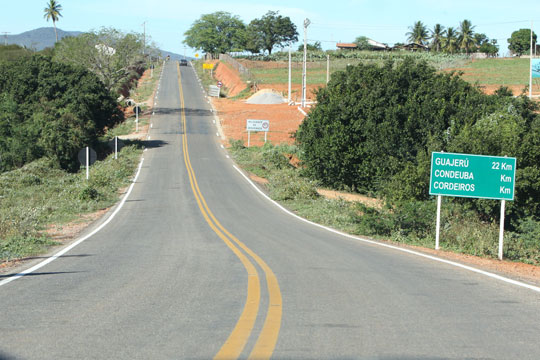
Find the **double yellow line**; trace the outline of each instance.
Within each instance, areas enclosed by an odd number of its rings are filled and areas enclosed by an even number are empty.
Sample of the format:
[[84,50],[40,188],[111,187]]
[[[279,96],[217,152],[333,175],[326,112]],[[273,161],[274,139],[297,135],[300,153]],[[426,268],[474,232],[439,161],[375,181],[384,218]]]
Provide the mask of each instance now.
[[182,133],[183,158],[188,172],[191,187],[202,215],[210,227],[224,242],[239,259],[245,268],[248,275],[248,283],[246,301],[244,308],[233,330],[224,344],[213,359],[235,359],[240,356],[252,332],[258,314],[261,295],[261,289],[259,273],[252,260],[256,262],[263,271],[265,275],[269,298],[266,318],[257,340],[250,354],[248,359],[269,359],[273,353],[279,333],[282,314],[282,298],[277,278],[268,265],[256,254],[221,225],[210,210],[199,188],[195,174],[191,165],[188,146],[184,97],[179,64],[177,62],[178,83],[180,92]]

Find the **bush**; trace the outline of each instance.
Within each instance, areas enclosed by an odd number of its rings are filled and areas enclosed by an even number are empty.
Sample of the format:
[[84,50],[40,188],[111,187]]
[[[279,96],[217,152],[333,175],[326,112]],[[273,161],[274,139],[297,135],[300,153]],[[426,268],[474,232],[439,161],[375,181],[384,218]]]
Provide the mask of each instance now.
[[0,165],[0,172],[16,168],[44,156],[51,158],[57,166],[75,172],[78,168],[76,154],[81,147],[95,143],[106,127],[110,127],[122,119],[122,113],[118,110],[116,101],[96,76],[81,68],[55,62],[48,57],[37,55],[30,57],[24,57],[8,64],[0,64],[0,151],[2,158]]
[[[454,74],[440,74],[425,63],[406,59],[400,63],[387,62],[384,66],[370,65],[349,66],[345,71],[335,73],[327,87],[317,91],[318,104],[299,127],[296,136],[306,174],[326,186],[382,195],[390,204],[428,200],[430,160],[432,151],[445,151],[489,155],[512,156],[518,158],[516,178],[516,200],[508,205],[508,217],[512,226],[523,216],[540,217],[540,152],[540,118],[536,115],[537,105],[525,97],[509,98],[503,88],[494,96],[487,96]],[[492,221],[498,217],[498,205],[496,201],[457,199],[455,201],[478,211],[485,220]]]
[[287,169],[272,173],[269,179],[269,187],[272,198],[279,201],[288,200],[313,199],[319,197],[316,188],[315,183],[307,179],[300,176],[298,171],[293,169]]

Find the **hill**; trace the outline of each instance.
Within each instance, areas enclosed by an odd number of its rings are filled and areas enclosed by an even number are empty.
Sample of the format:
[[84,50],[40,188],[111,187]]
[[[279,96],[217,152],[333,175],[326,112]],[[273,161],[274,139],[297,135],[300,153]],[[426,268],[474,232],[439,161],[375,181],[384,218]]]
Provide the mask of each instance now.
[[[29,31],[16,35],[7,35],[7,43],[23,46],[30,49],[34,49],[38,51],[42,50],[47,47],[53,47],[55,42],[55,33],[53,27],[44,27]],[[83,32],[75,31],[65,31],[57,28],[59,39],[70,36],[79,36]],[[4,37],[4,41],[6,41],[6,37]]]
[[[53,47],[55,42],[55,33],[53,27],[44,27],[25,32],[20,34],[3,36],[0,40],[0,43],[5,43],[7,39],[7,44],[15,44],[31,49],[39,51],[49,47]],[[59,40],[65,37],[72,36],[78,36],[84,33],[83,32],[77,31],[65,31],[57,28]],[[159,49],[163,57],[170,55],[172,60],[178,60],[183,58],[185,56]],[[187,58],[192,60],[191,58],[187,57]]]

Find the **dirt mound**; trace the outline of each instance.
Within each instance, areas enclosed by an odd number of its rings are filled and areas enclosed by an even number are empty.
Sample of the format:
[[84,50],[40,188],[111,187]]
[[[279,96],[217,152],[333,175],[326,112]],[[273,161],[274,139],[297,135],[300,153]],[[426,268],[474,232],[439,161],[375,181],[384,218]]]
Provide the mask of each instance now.
[[277,93],[270,89],[265,89],[259,91],[255,94],[250,97],[246,102],[248,104],[282,104],[286,101],[281,94]]
[[238,95],[239,93],[247,87],[246,83],[241,79],[237,71],[233,69],[227,64],[219,61],[217,67],[214,72],[214,77],[218,80],[222,82],[224,86],[228,89],[228,96],[231,97]]

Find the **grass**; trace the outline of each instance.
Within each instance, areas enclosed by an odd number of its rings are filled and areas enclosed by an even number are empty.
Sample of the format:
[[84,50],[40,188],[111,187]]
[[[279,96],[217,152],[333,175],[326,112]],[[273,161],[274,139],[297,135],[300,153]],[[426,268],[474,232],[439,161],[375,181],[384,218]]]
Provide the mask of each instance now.
[[147,101],[153,93],[156,88],[160,75],[162,68],[162,64],[158,63],[153,71],[153,76],[147,78],[141,82],[134,95],[133,98],[137,103],[139,103]]
[[[285,145],[274,146],[268,143],[261,147],[245,148],[240,141],[231,141],[230,152],[237,163],[246,170],[269,180],[265,187],[271,197],[304,218],[355,235],[361,235],[392,242],[434,248],[435,242],[435,220],[436,204],[434,200],[426,201],[412,201],[392,207],[372,208],[360,203],[350,202],[339,199],[327,199],[318,195],[316,191],[317,183],[303,177],[302,170],[291,166],[284,154],[298,154],[298,150],[295,146]],[[498,258],[498,224],[482,221],[477,214],[463,206],[445,198],[442,212],[441,249],[461,253],[493,258]],[[540,223],[532,220],[523,222],[522,231],[505,231],[505,259],[540,265]]]
[[[107,132],[104,138],[109,139],[116,137],[114,136],[119,136],[131,134],[135,132],[136,128],[136,116],[131,116],[124,121],[108,131]],[[144,126],[148,125],[150,121],[150,116],[139,116],[139,131]]]
[[[462,78],[470,83],[482,85],[528,85],[529,79],[529,59],[511,58],[493,58],[471,61],[459,61],[433,64],[438,70],[457,70],[463,72]],[[270,69],[268,61],[250,62],[250,70],[260,83],[273,84],[288,84],[288,62],[273,62]],[[326,61],[307,62],[307,85],[326,84],[327,68]],[[330,63],[330,73],[343,70],[349,65],[356,65],[360,63],[373,63],[382,64],[385,59],[333,59]],[[292,83],[298,85],[302,83],[302,62],[292,62]],[[534,86],[539,86],[537,79]]]
[[[275,84],[281,84],[288,83],[288,61],[255,61],[249,63],[249,68],[252,73],[260,83]],[[331,58],[330,63],[330,76],[333,72],[345,70],[348,65],[367,64],[377,64],[381,65],[387,60],[391,58],[395,61],[403,61],[399,54],[394,54],[390,53],[386,54],[381,53],[376,56],[367,56],[364,58]],[[327,60],[312,60],[308,57],[306,79],[308,85],[316,85],[326,83],[327,75]],[[407,56],[411,56],[426,60],[438,69],[444,69],[464,64],[465,60],[460,57],[445,59],[435,56],[426,56],[426,54],[407,54]],[[291,81],[294,84],[302,84],[302,61],[293,61],[291,67],[292,68]]]
[[80,219],[80,215],[91,213],[111,206],[119,199],[119,189],[128,185],[138,163],[142,150],[139,146],[131,145],[122,149],[117,160],[111,155],[102,161],[96,162],[90,169],[90,178],[87,182],[84,167],[77,173],[70,173],[53,167],[47,158],[42,158],[14,171],[6,172],[0,175],[0,262],[38,254],[56,243],[43,232],[49,224],[66,224]]
[[494,58],[492,59],[482,59],[473,61],[468,63],[458,70],[463,71],[463,79],[469,82],[490,85],[527,85],[529,82],[529,59],[511,58]]

